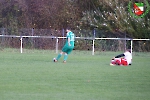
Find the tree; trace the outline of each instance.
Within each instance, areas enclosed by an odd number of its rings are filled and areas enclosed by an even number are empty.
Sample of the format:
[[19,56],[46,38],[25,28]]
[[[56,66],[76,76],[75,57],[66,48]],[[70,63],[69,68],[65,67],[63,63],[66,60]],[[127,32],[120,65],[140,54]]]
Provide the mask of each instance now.
[[12,27],[11,24],[15,23],[17,28],[38,28],[47,29],[52,28],[61,29],[71,25],[73,27],[77,25],[79,18],[80,20],[81,15],[80,15],[82,11],[79,10],[79,6],[77,4],[70,0],[1,0],[0,5],[1,7],[0,12],[2,12],[0,18],[4,20],[1,22],[1,26],[6,28],[9,27],[7,26]]
[[116,0],[102,0],[104,1],[98,0],[94,0],[94,2],[91,0],[91,4],[93,4],[93,6],[91,10],[84,11],[83,13],[84,17],[82,19],[82,23],[86,23],[88,27],[95,27],[99,29],[110,30],[108,31],[114,32],[116,31],[126,33],[131,37],[142,38],[150,38],[149,32],[150,30],[150,14],[148,14],[143,18],[135,18],[130,14],[128,10],[128,6],[129,0],[122,0],[124,1]]

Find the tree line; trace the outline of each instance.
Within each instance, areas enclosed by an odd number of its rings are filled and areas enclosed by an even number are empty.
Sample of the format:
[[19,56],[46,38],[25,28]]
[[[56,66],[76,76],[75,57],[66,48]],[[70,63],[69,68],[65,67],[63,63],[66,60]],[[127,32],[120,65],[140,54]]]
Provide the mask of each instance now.
[[[25,28],[46,29],[60,29],[65,28],[69,26],[75,29],[87,29],[85,30],[95,29],[109,31],[115,34],[117,34],[126,33],[129,37],[136,38],[150,38],[150,13],[148,13],[142,18],[136,18],[130,14],[129,9],[129,4],[130,0],[0,0],[0,27],[3,28],[7,28],[11,30],[15,31],[20,28]],[[144,0],[144,9],[145,11],[150,9],[150,5],[146,3],[150,1],[150,0]],[[131,11],[135,9],[132,7],[135,2],[143,2],[143,0],[136,0],[131,3]],[[11,33],[14,34],[16,33]]]

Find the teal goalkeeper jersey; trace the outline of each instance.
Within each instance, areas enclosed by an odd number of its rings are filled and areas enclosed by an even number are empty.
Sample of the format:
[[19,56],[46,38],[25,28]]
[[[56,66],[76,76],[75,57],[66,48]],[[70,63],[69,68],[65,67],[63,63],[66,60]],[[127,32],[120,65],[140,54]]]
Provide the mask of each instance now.
[[70,41],[71,47],[74,47],[75,36],[73,32],[71,32],[71,31],[67,33],[66,45],[67,43],[68,45],[68,38],[70,38]]

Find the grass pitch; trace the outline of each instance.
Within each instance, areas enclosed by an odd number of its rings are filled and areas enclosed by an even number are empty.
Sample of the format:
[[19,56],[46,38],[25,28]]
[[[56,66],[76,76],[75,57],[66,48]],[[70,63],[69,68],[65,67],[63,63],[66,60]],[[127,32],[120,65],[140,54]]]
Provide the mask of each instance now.
[[36,50],[20,54],[18,50],[5,50],[0,52],[0,100],[150,100],[150,53],[133,53],[133,64],[127,67],[119,66],[110,66],[109,64],[112,57],[118,54],[117,52],[102,52],[92,56],[90,52],[84,52],[74,51],[70,54],[68,58],[67,63],[62,63],[63,57],[56,63],[52,62],[53,57],[55,57],[58,55],[53,51],[40,51]]

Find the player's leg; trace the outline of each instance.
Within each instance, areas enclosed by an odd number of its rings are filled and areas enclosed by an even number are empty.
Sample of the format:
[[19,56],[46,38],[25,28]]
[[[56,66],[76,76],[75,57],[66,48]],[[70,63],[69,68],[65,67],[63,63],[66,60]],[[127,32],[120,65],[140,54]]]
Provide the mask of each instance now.
[[57,56],[56,58],[53,58],[53,61],[56,62],[59,60],[63,53],[62,50]]
[[117,58],[115,59],[116,65],[121,65],[121,58]]
[[122,58],[121,60],[121,64],[124,66],[127,66],[128,64],[126,59]]
[[53,59],[54,62],[56,62],[61,58],[62,54],[64,54],[66,52],[67,48],[65,45],[62,49],[62,51],[58,54],[56,58]]
[[112,58],[110,65],[120,65],[121,63],[121,59],[119,58],[114,58],[113,60]]
[[66,63],[68,56],[68,54],[66,52],[64,55],[64,61],[62,62]]
[[63,53],[63,51],[61,51],[58,55],[56,59],[58,61],[61,57]]
[[64,54],[64,61],[63,62],[65,63],[67,61],[68,55],[69,54],[72,52],[73,48],[68,48],[66,52]]
[[110,65],[114,66],[115,64],[115,60],[113,58],[110,63]]

